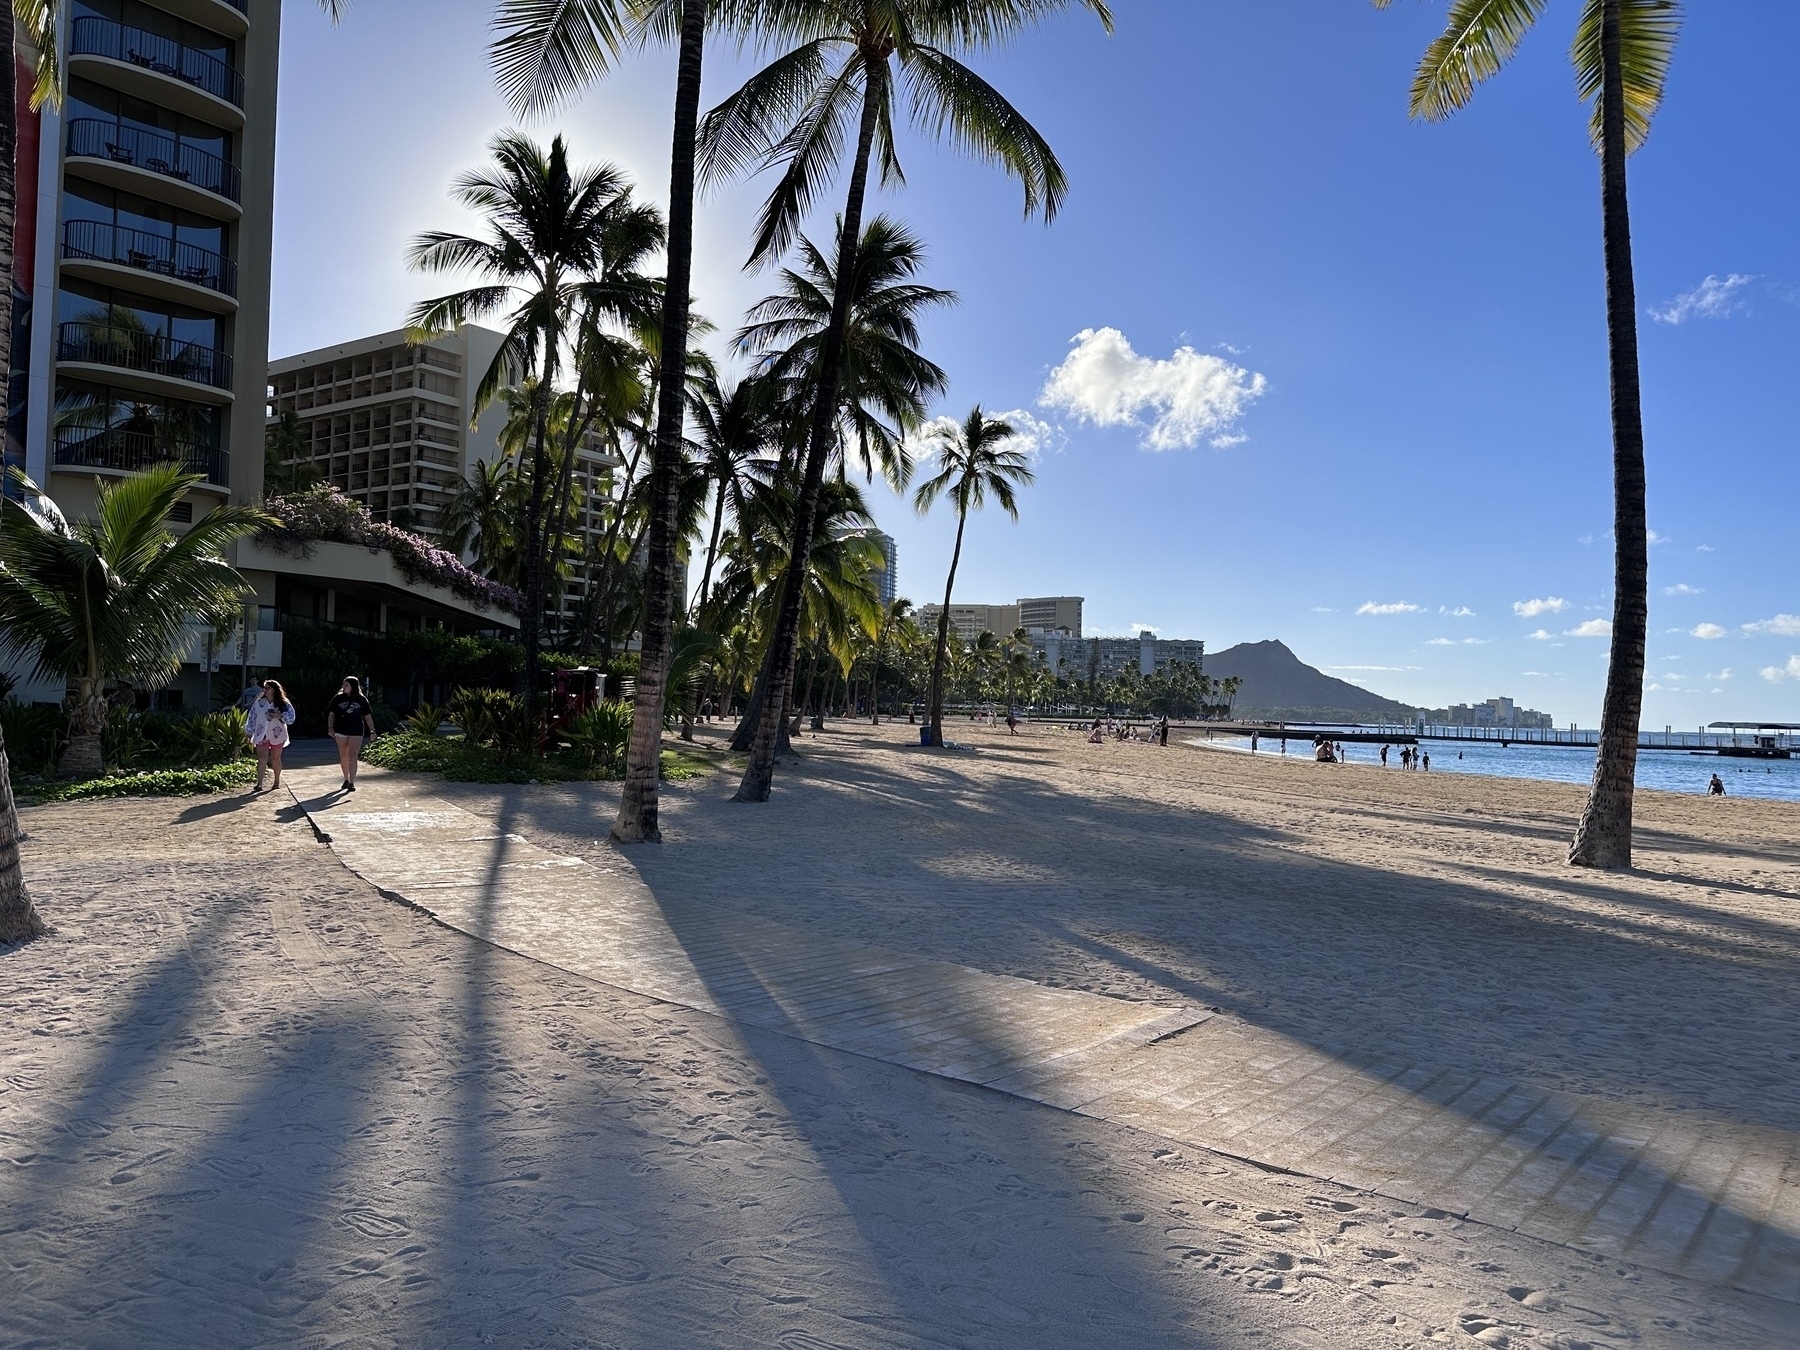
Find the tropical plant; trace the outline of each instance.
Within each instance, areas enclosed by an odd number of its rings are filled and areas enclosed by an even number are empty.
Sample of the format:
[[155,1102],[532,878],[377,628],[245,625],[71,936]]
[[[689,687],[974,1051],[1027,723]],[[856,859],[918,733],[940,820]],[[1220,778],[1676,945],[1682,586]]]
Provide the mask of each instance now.
[[689,396],[688,416],[692,421],[704,471],[715,491],[706,557],[695,605],[695,615],[703,617],[708,602],[723,524],[728,506],[734,515],[741,514],[749,467],[777,432],[772,406],[775,389],[771,381],[750,376],[728,387],[722,384],[715,370],[701,374]]
[[610,770],[616,765],[630,738],[633,712],[632,705],[622,700],[608,700],[598,702],[573,719],[559,734],[588,769]]
[[490,750],[502,764],[510,764],[538,753],[542,741],[541,722],[532,705],[516,694],[503,690],[476,688],[458,690],[451,701],[453,714],[467,741]]
[[[1111,28],[1105,0],[769,0],[766,31],[793,45],[705,117],[700,144],[703,175],[718,180],[781,165],[778,181],[761,214],[750,258],[757,264],[783,253],[843,153],[849,128],[856,127],[835,251],[834,290],[829,318],[818,344],[818,362],[790,554],[795,564],[785,576],[765,670],[771,685],[791,685],[820,483],[839,428],[842,353],[871,159],[878,154],[884,180],[899,181],[901,172],[894,136],[896,88],[908,89],[912,122],[927,137],[943,137],[1003,167],[1022,183],[1026,213],[1053,217],[1067,188],[1064,172],[1047,142],[1003,96],[952,53],[995,46],[1046,14],[1079,1]],[[769,798],[783,697],[769,697],[736,800],[759,802]]]
[[[1648,138],[1651,121],[1660,104],[1681,21],[1679,0],[1583,0],[1571,53],[1580,98],[1593,101],[1589,132],[1601,159],[1601,191],[1613,445],[1615,580],[1610,654],[1594,779],[1568,855],[1572,865],[1623,870],[1631,865],[1633,800],[1646,653],[1648,606],[1648,538],[1645,461],[1626,161]],[[1547,7],[1548,0],[1453,0],[1445,30],[1426,50],[1414,77],[1409,105],[1413,117],[1440,121],[1469,103],[1476,84],[1497,74]]]
[[447,551],[470,558],[475,570],[491,579],[515,586],[518,578],[519,479],[510,456],[502,455],[491,463],[478,457],[468,474],[456,480],[437,520],[437,531]]
[[[872,481],[877,466],[895,491],[904,490],[913,471],[906,440],[923,422],[931,400],[945,392],[947,373],[920,353],[919,314],[929,307],[955,304],[956,292],[926,286],[916,279],[925,265],[926,251],[917,236],[891,217],[877,214],[865,227],[857,248],[843,337],[839,385],[844,414],[836,458],[842,475],[851,445],[857,449],[864,476]],[[829,323],[836,287],[834,262],[806,237],[800,238],[800,265],[781,270],[782,289],[755,305],[734,340],[735,349],[756,358],[758,370],[801,396],[818,385],[820,345]]]
[[26,499],[0,512],[0,646],[33,661],[37,675],[73,682],[72,733],[60,767],[65,774],[91,776],[101,772],[107,684],[123,678],[155,686],[175,674],[189,621],[227,623],[250,589],[223,557],[227,544],[266,525],[270,519],[255,507],[217,506],[178,535],[167,524],[172,509],[200,479],[168,464],[99,488],[95,519],[71,525],[36,484],[15,470],[14,476]]
[[943,678],[951,598],[969,512],[984,505],[990,495],[1015,521],[1018,517],[1015,488],[1030,485],[1035,479],[1026,455],[1004,445],[1018,434],[1009,423],[987,416],[977,404],[961,425],[939,425],[933,438],[938,448],[941,471],[918,487],[913,502],[922,514],[941,496],[948,495],[957,512],[957,531],[940,615],[927,706],[932,745],[942,745]]
[[439,728],[446,719],[447,709],[429,702],[421,701],[405,719],[409,730],[416,734],[428,736],[436,735]]
[[314,487],[322,480],[322,474],[309,460],[309,448],[300,429],[297,414],[291,409],[283,412],[279,420],[265,430],[263,490],[265,494],[286,494],[302,492]]
[[609,275],[619,232],[641,236],[644,209],[635,203],[623,173],[609,165],[573,170],[560,135],[545,150],[523,134],[505,131],[492,140],[493,169],[460,175],[450,191],[454,201],[486,217],[487,238],[435,231],[419,235],[408,249],[410,265],[423,272],[473,272],[484,283],[420,303],[408,317],[412,336],[423,341],[466,323],[501,316],[505,336],[477,384],[474,403],[483,408],[504,385],[524,376],[536,380],[523,521],[521,641],[525,651],[525,701],[535,706],[547,574],[546,514],[552,500],[548,437],[551,393],[564,362],[572,328],[606,313],[626,320],[641,313],[646,297],[636,280]]

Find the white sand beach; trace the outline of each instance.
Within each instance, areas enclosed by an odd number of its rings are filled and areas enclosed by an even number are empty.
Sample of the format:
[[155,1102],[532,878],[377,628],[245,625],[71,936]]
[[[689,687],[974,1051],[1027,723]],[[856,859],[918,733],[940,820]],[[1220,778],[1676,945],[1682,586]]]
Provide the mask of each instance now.
[[[666,789],[665,845],[620,851],[604,841],[617,789],[601,784],[493,788],[367,773],[362,810],[389,792],[478,817],[594,881],[558,919],[573,941],[609,895],[665,903],[672,920],[872,949],[1208,1017],[1162,1045],[1133,1049],[1134,1088],[1067,1110],[643,994],[460,932],[354,876],[287,795],[42,807],[26,811],[28,875],[53,936],[0,957],[0,1003],[16,1031],[0,1053],[0,1258],[9,1274],[0,1339],[18,1345],[1033,1346],[1800,1345],[1800,1287],[1787,1256],[1800,1173],[1800,807],[1643,794],[1635,874],[1576,873],[1560,862],[1581,796],[1578,788],[1085,742],[1069,732],[958,730],[967,753],[920,752],[905,725],[805,737],[766,807],[731,805],[729,771]],[[1566,1197],[1613,1151],[1615,1181],[1661,1167],[1658,1216],[1708,1194],[1684,1252],[1614,1260],[1584,1228],[1563,1242],[1532,1235],[1551,1202],[1525,1189],[1515,1223],[1383,1193],[1434,1180],[1342,1185],[1290,1160],[1333,1162],[1317,1115],[1363,1110],[1377,1135],[1419,1066],[1422,1082],[1477,1081],[1567,1104],[1599,1131],[1551,1198]],[[1222,1114],[1143,1086],[1143,1066],[1181,1065],[1227,1092],[1273,1083]],[[1282,1086],[1285,1063],[1332,1085],[1339,1098]],[[1187,1137],[1210,1129],[1239,1142],[1216,1150]],[[1732,1161],[1711,1179],[1706,1153],[1729,1147]]]

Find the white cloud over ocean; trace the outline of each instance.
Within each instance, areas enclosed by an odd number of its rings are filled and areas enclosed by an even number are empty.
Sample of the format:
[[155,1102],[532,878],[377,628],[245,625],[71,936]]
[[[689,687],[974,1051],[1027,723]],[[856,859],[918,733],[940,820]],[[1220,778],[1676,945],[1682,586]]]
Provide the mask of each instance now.
[[1072,339],[1073,349],[1051,373],[1040,395],[1040,405],[1065,411],[1077,419],[1100,427],[1135,426],[1141,430],[1140,443],[1152,450],[1191,449],[1204,437],[1221,450],[1243,440],[1232,428],[1267,388],[1266,377],[1218,356],[1199,352],[1184,344],[1165,360],[1138,355],[1120,329],[1104,327],[1083,330]]
[[1751,275],[1731,273],[1724,277],[1709,274],[1696,286],[1660,307],[1652,306],[1649,313],[1657,322],[1676,326],[1695,318],[1719,319],[1727,317],[1743,305],[1739,292],[1756,278]]

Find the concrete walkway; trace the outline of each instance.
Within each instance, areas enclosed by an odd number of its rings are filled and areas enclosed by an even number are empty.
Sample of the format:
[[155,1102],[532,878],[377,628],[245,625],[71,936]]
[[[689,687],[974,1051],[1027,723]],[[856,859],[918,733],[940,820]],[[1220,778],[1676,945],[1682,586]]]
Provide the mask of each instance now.
[[290,771],[285,783],[348,868],[384,892],[484,941],[621,988],[799,1038],[1138,1128],[1269,1167],[1347,1184],[1586,1251],[1800,1303],[1800,1144],[1793,1133],[1549,1092],[1482,1075],[1474,1066],[1431,1065],[1312,1045],[1206,1010],[1131,1003],[821,936],[706,904],[707,896],[654,894],[622,854],[610,867],[537,848],[501,820],[483,820],[432,793],[430,780],[366,770],[355,796],[341,792],[332,769]]

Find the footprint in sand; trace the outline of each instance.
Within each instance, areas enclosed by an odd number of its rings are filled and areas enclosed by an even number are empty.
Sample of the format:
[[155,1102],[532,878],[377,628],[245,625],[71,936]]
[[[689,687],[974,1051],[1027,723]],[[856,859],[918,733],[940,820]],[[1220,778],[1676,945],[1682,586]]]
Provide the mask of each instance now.
[[406,1235],[412,1231],[409,1224],[402,1219],[381,1214],[369,1208],[353,1208],[340,1215],[345,1223],[364,1236],[373,1239],[389,1239]]
[[565,1253],[563,1258],[567,1263],[605,1276],[620,1283],[632,1283],[641,1282],[647,1278],[647,1268],[640,1262],[631,1258],[586,1250],[576,1250]]

